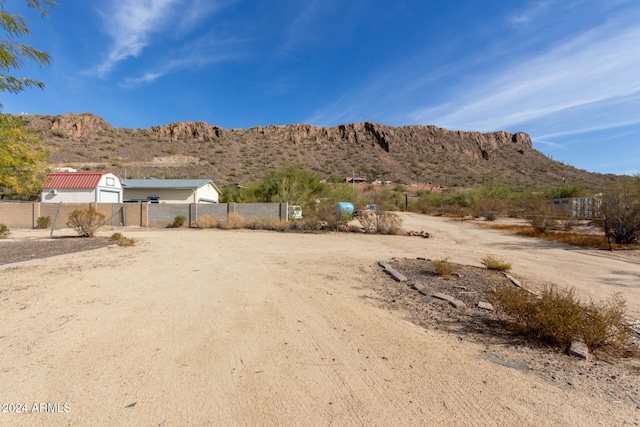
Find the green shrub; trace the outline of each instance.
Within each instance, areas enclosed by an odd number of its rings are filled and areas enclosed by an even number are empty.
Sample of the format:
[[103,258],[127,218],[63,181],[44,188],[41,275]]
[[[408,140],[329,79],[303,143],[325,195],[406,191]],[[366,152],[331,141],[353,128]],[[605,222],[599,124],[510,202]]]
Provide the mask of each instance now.
[[11,232],[8,227],[4,224],[0,224],[0,239],[4,239],[9,237],[11,236]]
[[449,280],[454,269],[453,264],[448,261],[448,258],[438,260],[434,260],[433,263],[437,274],[445,279]]
[[626,304],[619,294],[615,294],[606,302],[597,304],[592,301],[588,304],[581,303],[575,295],[575,290],[559,288],[549,284],[539,296],[532,294],[523,289],[512,286],[499,287],[493,292],[492,299],[497,308],[509,316],[506,325],[510,330],[548,344],[561,346],[566,348],[575,340],[583,341],[591,351],[598,350],[629,350],[629,329],[623,322]]
[[42,217],[38,217],[37,220],[37,228],[40,229],[44,229],[48,228],[51,224],[51,218],[48,216],[44,216]]
[[575,185],[567,183],[562,183],[564,184],[548,187],[543,190],[544,198],[549,199],[570,198],[588,196],[588,191],[581,185]]
[[80,237],[93,237],[98,228],[105,222],[105,215],[92,209],[88,209],[86,210],[75,210],[71,212],[68,218],[67,226],[74,229]]
[[177,215],[174,219],[172,224],[171,227],[176,228],[182,227],[185,225],[186,221],[186,217],[181,215]]
[[492,256],[487,256],[481,260],[481,264],[485,266],[487,269],[506,272],[510,271],[512,267],[510,263],[504,261],[499,259]]

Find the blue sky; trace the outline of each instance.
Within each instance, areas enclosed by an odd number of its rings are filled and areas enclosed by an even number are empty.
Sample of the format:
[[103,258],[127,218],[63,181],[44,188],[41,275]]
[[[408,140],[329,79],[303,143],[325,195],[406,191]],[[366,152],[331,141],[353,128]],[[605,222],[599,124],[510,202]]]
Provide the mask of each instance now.
[[37,114],[94,113],[116,127],[143,128],[180,121],[202,121],[227,128],[245,128],[275,124],[310,123],[319,126],[334,126],[345,123],[370,121],[394,126],[428,124],[455,130],[525,132],[531,135],[535,148],[557,160],[594,172],[626,174],[640,173],[640,3],[636,0],[542,0],[534,1],[454,0],[449,2],[420,0],[61,0],[46,19],[17,0],[3,3],[6,12],[23,14],[33,34],[24,41],[52,55],[52,65],[46,68],[28,64],[13,75],[28,75],[47,84],[45,90],[32,89],[17,95],[1,93],[4,112]]

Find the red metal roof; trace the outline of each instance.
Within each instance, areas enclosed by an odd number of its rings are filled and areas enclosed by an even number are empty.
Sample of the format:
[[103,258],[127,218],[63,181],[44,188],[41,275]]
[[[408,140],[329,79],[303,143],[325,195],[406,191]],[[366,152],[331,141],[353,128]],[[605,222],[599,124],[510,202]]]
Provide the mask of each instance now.
[[85,189],[96,188],[103,176],[110,172],[58,172],[54,173],[48,174],[43,185],[43,189]]

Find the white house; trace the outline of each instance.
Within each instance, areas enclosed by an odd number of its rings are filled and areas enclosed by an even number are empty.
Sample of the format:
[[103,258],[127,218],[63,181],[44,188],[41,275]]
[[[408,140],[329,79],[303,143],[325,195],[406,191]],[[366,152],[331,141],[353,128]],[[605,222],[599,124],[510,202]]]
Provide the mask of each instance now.
[[222,192],[212,180],[208,179],[123,179],[122,183],[124,190],[124,201],[148,201],[154,203],[179,204],[190,203],[217,203]]
[[595,214],[601,207],[601,195],[593,197],[580,197],[566,198],[552,199],[550,202],[553,207],[561,214],[574,217],[587,218],[593,218]]
[[82,203],[86,202],[109,203],[121,203],[123,200],[123,189],[120,179],[112,173],[106,172],[57,172],[46,175],[41,194],[41,202],[48,203]]

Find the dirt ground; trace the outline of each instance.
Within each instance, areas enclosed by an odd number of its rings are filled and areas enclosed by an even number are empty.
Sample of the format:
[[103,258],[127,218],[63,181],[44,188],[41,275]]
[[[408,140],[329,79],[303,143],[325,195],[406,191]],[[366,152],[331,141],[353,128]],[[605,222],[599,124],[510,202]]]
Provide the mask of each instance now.
[[[628,302],[630,315],[640,319],[640,259],[633,253],[582,250],[479,228],[470,223],[406,214],[404,229],[430,232],[433,238],[364,235],[353,233],[295,234],[239,230],[124,230],[124,235],[138,239],[137,246],[105,248],[12,266],[0,272],[0,425],[148,425],[152,426],[219,425],[639,425],[640,366],[600,360],[580,361],[561,355],[540,361],[535,349],[512,343],[478,339],[476,335],[454,332],[430,322],[417,323],[410,305],[389,299],[389,293],[405,291],[376,265],[379,260],[430,258],[446,258],[460,264],[475,266],[489,253],[513,263],[513,275],[533,289],[549,282],[575,287],[581,297],[605,298],[619,290]],[[559,361],[575,369],[554,378],[550,367]],[[14,231],[15,240],[38,237],[39,230]]]

